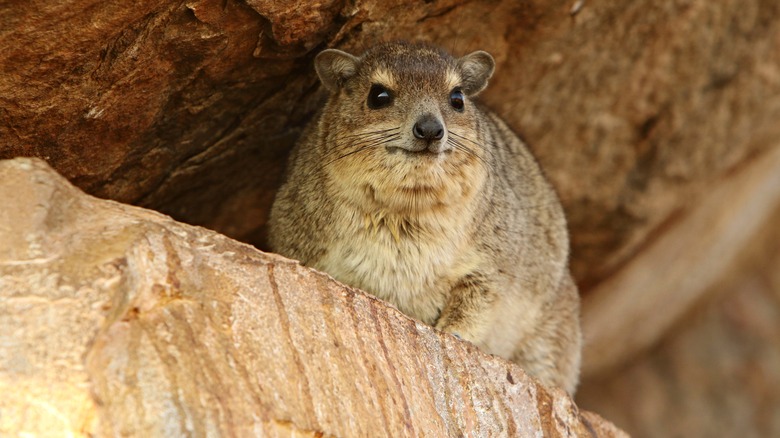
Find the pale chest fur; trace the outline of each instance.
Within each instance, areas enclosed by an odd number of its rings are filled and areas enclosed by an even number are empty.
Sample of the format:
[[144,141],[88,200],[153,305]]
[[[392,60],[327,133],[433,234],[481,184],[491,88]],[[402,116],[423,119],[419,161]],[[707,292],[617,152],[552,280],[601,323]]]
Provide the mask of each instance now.
[[334,220],[335,232],[341,235],[329,247],[326,255],[314,263],[316,267],[330,274],[341,281],[365,290],[397,306],[401,311],[430,324],[435,321],[447,298],[449,290],[456,280],[474,269],[479,263],[479,258],[468,244],[468,224],[465,216],[430,217],[415,221],[397,217],[386,217],[380,214],[369,215],[342,211],[343,215]]

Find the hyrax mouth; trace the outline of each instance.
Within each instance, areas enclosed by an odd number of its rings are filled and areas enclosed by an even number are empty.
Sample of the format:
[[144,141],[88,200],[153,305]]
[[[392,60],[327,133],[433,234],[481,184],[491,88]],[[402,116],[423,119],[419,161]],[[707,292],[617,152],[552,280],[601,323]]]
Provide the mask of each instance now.
[[429,157],[438,156],[451,150],[448,140],[448,134],[447,129],[441,118],[431,113],[423,113],[415,122],[411,130],[411,135],[404,142],[400,143],[389,144],[385,147],[390,154],[400,153],[410,156],[419,157]]
[[420,150],[410,150],[407,148],[400,146],[386,146],[387,152],[392,155],[399,154],[410,157],[415,158],[436,158],[452,152],[450,148],[439,150],[435,148],[428,147],[424,149]]

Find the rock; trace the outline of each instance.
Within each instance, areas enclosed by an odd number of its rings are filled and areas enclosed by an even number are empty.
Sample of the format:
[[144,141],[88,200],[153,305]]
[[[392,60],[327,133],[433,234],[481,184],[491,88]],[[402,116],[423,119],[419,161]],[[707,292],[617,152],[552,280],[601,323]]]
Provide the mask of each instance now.
[[645,437],[689,436],[696,437],[771,437],[780,436],[780,296],[780,228],[776,226],[780,211],[778,207],[774,214],[775,222],[766,224],[757,234],[746,254],[740,254],[740,266],[735,267],[728,280],[712,286],[710,296],[689,312],[652,348],[633,358],[618,370],[586,381],[578,391],[577,400],[580,408],[595,410],[634,436]]
[[0,162],[0,293],[0,394],[0,436],[72,434],[106,436],[258,435],[267,436],[626,436],[595,414],[580,412],[563,390],[543,387],[514,365],[413,320],[384,303],[288,259],[264,253],[209,230],[182,224],[158,213],[84,195],[38,159],[17,159]]
[[[687,213],[676,218],[663,235],[657,238],[623,268],[593,290],[583,301],[583,330],[586,341],[583,354],[583,376],[588,377],[607,374],[657,343],[680,319],[721,285],[729,282],[732,276],[741,274],[733,268],[744,263],[743,248],[754,248],[772,230],[780,232],[780,146],[754,159],[709,188],[709,192]],[[763,265],[769,272],[778,270],[776,266]]]

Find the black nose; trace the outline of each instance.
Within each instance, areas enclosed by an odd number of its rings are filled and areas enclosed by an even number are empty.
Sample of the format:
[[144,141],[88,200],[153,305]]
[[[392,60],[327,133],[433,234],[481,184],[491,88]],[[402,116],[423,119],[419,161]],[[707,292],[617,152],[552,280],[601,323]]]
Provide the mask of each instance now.
[[431,114],[426,114],[418,119],[413,128],[413,133],[416,138],[430,141],[443,139],[444,129],[442,124],[436,117]]

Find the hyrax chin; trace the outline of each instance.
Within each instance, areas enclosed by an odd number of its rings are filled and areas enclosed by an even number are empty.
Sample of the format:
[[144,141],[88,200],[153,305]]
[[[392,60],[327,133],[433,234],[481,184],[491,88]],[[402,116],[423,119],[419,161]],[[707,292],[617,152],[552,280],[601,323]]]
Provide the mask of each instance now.
[[273,250],[328,273],[340,281],[365,290],[394,304],[404,313],[475,344],[486,351],[514,361],[545,383],[562,387],[572,394],[578,381],[580,358],[579,296],[567,268],[568,242],[566,224],[560,203],[527,148],[499,118],[479,105],[473,98],[485,88],[494,70],[494,59],[481,50],[457,59],[431,46],[391,42],[372,48],[359,57],[337,50],[325,50],[315,58],[316,73],[331,96],[302,137],[291,155],[287,178],[276,197],[270,216],[270,242]]

